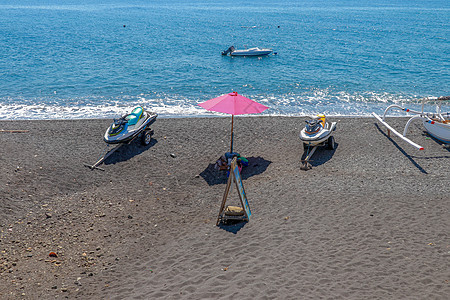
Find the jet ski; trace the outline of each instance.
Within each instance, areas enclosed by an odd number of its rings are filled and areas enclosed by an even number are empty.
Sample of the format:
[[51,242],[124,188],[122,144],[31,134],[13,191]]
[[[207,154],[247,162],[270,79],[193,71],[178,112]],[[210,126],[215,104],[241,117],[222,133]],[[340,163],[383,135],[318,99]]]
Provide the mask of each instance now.
[[326,118],[324,114],[320,114],[305,121],[306,125],[304,129],[300,132],[300,138],[303,143],[305,148],[311,146],[326,145],[328,149],[333,150],[335,147],[335,143],[334,138],[332,135],[333,131],[336,130],[336,122],[331,123],[326,122]]
[[104,135],[104,141],[108,144],[113,144],[126,143],[130,142],[140,134],[142,133],[142,143],[147,146],[151,140],[151,136],[152,132],[149,130],[149,126],[155,122],[157,115],[156,113],[146,111],[141,107],[135,107],[130,114],[125,115],[118,119],[114,119],[113,123],[106,131]]

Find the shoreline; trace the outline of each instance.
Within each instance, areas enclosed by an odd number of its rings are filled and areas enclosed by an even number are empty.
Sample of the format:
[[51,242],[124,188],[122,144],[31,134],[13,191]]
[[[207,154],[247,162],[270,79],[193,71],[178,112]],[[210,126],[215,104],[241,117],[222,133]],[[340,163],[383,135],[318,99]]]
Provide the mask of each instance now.
[[[238,116],[234,122],[235,150],[248,159],[250,164],[241,174],[252,212],[251,221],[239,227],[216,227],[215,223],[226,182],[226,175],[213,169],[214,162],[230,147],[230,117],[211,116],[204,118],[158,118],[152,126],[155,132],[152,143],[144,148],[137,141],[121,148],[101,166],[106,171],[90,170],[82,164],[95,162],[105,149],[103,135],[112,119],[0,121],[0,128],[30,130],[26,133],[0,133],[0,189],[2,196],[0,202],[0,297],[6,299],[48,297],[64,297],[84,299],[163,298],[197,299],[241,297],[245,299],[266,298],[340,298],[345,299],[424,298],[443,299],[450,293],[449,246],[449,199],[448,174],[449,150],[426,135],[420,123],[412,124],[408,134],[413,141],[424,144],[425,150],[419,152],[395,137],[387,138],[385,129],[371,117],[330,117],[330,121],[339,121],[335,133],[337,148],[333,151],[320,149],[314,154],[311,171],[300,171],[300,161],[303,151],[298,135],[304,124],[305,117]],[[402,128],[408,118],[391,118],[394,128]],[[55,252],[58,257],[50,257],[49,252]]]
[[[110,121],[114,119],[113,117],[109,118],[110,117],[100,118],[96,117],[94,118],[82,118],[48,119],[0,119],[0,122],[20,122],[24,121],[26,122],[30,121],[31,122],[35,121],[39,122],[44,121],[95,121],[108,120]],[[197,119],[222,118],[231,118],[231,115],[217,113],[213,113],[209,115],[158,115],[158,119]],[[310,117],[314,115],[281,115],[259,114],[255,114],[253,115],[235,115],[234,118],[301,118],[305,119]],[[368,115],[326,115],[327,119],[330,118],[346,118],[353,119],[351,118],[362,119],[376,119],[370,114]],[[408,119],[414,115],[408,115],[392,115],[386,116],[386,118],[401,119],[403,118]],[[117,115],[116,118],[121,116]]]
[[[25,113],[20,111],[18,113],[13,110],[2,117],[0,113],[0,121],[33,121],[44,120],[48,121],[63,120],[85,120],[114,119],[128,112],[131,106],[121,108],[116,112],[108,111],[100,113],[98,112],[92,116],[86,118],[86,114],[80,115],[78,111],[83,109],[79,108],[72,112],[68,111],[59,112],[57,111],[52,113],[51,116],[58,116],[55,118],[20,118],[16,119],[8,118],[8,116],[13,116],[22,115]],[[165,112],[164,108],[159,107],[155,107],[154,112],[158,113],[160,119],[197,118],[222,117],[228,115],[215,112],[209,112],[195,105],[190,109],[196,109],[195,113],[182,114],[170,113]],[[328,111],[326,107],[310,109],[311,113],[302,112],[282,113],[276,109],[269,107],[269,110],[257,115],[241,115],[237,117],[307,117]],[[389,103],[378,104],[372,103],[372,107],[369,112],[367,106],[362,110],[368,112],[362,113],[353,113],[349,109],[347,114],[331,112],[325,113],[326,117],[336,118],[340,117],[351,118],[372,118],[372,112],[382,115]],[[399,118],[410,116],[407,113],[394,110],[393,109],[388,117]],[[421,103],[403,103],[407,108],[421,111]],[[425,111],[434,111],[436,106],[428,104],[425,107]],[[145,107],[145,105],[136,104],[133,106],[140,106]],[[40,114],[45,116],[50,114]],[[66,117],[71,115],[71,119]],[[396,104],[392,102],[391,104]],[[444,109],[445,112],[445,104]]]

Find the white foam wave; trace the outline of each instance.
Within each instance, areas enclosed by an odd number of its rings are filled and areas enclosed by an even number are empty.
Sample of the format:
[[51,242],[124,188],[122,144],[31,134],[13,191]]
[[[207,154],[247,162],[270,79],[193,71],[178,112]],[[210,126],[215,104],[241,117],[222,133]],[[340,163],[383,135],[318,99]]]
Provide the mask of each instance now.
[[[207,116],[219,116],[223,114],[207,111],[196,104],[208,100],[210,96],[202,96],[198,98],[191,98],[169,95],[142,94],[136,97],[123,96],[119,99],[89,98],[81,98],[65,100],[22,99],[15,100],[10,98],[0,99],[0,120],[53,119],[82,119],[105,118],[115,118],[129,112],[134,106],[142,106],[146,109],[157,112],[161,117],[184,117]],[[371,116],[372,111],[381,115],[389,104],[398,104],[414,110],[420,110],[422,105],[417,101],[420,97],[410,97],[385,93],[377,93],[373,92],[361,93],[334,92],[328,89],[312,89],[299,94],[290,93],[283,95],[244,95],[269,107],[263,114],[274,116],[305,116],[323,113],[332,116]],[[391,115],[404,116],[402,111],[393,111]],[[433,106],[427,106],[425,110],[434,111]]]

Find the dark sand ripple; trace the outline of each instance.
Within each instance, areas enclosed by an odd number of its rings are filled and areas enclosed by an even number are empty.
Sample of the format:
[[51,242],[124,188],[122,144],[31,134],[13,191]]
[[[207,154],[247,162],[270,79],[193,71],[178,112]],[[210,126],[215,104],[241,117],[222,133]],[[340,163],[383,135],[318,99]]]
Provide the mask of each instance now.
[[[333,118],[338,122],[336,151],[318,150],[312,163],[313,169],[306,172],[299,169],[303,149],[297,136],[304,123],[303,118],[271,117],[235,118],[235,149],[244,156],[254,159],[255,165],[243,171],[244,183],[253,215],[249,223],[231,226],[214,226],[225,185],[223,175],[210,167],[229,146],[230,118],[182,119],[159,119],[153,126],[155,133],[153,143],[144,149],[137,142],[121,149],[102,166],[106,171],[91,171],[82,164],[95,162],[105,146],[101,138],[110,120],[98,120],[0,122],[1,129],[28,129],[30,133],[0,134],[1,231],[0,294],[2,299],[49,297],[92,299],[394,299],[446,299],[450,293],[449,194],[449,150],[427,136],[420,124],[413,124],[409,134],[412,139],[425,147],[425,151],[418,151],[394,137],[389,139],[373,118]],[[390,120],[398,128],[405,124],[406,118]],[[47,256],[52,251],[59,253],[57,259]],[[233,192],[230,202],[237,201]]]

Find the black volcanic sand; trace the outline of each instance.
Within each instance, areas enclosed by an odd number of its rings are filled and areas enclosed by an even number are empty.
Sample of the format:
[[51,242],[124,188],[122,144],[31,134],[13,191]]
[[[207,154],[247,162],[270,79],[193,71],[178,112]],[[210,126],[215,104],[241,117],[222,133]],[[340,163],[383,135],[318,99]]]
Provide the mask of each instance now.
[[[226,174],[213,168],[213,163],[229,148],[230,118],[198,118],[158,119],[152,127],[155,132],[151,145],[143,146],[137,141],[122,147],[101,165],[104,171],[88,169],[84,164],[93,164],[106,148],[102,135],[112,120],[22,121],[1,121],[0,130],[29,130],[24,133],[0,132],[0,299],[68,298],[93,299],[354,299],[446,299],[450,293],[450,193],[449,166],[450,150],[428,136],[419,122],[413,124],[408,136],[426,149],[420,152],[393,135],[390,139],[373,118],[330,118],[339,123],[335,135],[337,146],[335,151],[320,149],[314,154],[311,171],[300,170],[303,148],[298,137],[305,118],[289,117],[237,117],[235,121],[235,150],[249,159],[250,166],[243,169],[242,176],[253,215],[249,223],[216,226],[216,219],[226,182]],[[395,118],[389,122],[402,131],[407,119]],[[233,189],[228,204],[237,203],[237,194]]]

